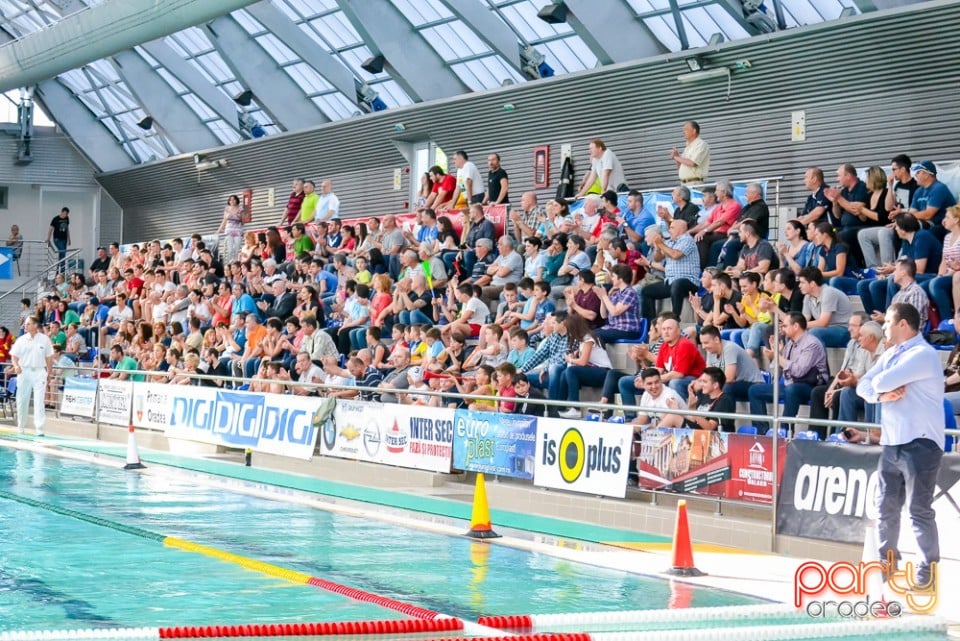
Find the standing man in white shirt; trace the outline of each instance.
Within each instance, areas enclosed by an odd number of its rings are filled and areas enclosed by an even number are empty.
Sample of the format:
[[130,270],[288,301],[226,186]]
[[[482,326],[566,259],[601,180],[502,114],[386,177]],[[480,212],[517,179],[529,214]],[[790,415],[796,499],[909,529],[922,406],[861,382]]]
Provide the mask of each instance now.
[[321,184],[321,193],[314,211],[314,222],[326,222],[339,216],[340,201],[333,191],[331,180],[324,180]]
[[16,403],[17,407],[17,425],[19,433],[24,433],[31,393],[34,399],[34,423],[37,436],[44,436],[45,408],[44,402],[47,374],[53,364],[53,346],[46,334],[39,332],[40,320],[34,316],[29,316],[25,324],[25,333],[18,338],[11,349],[11,358],[17,379]]
[[591,162],[591,169],[585,176],[576,197],[580,198],[589,193],[601,194],[609,190],[619,191],[628,191],[622,166],[614,152],[608,149],[602,139],[595,139],[589,143],[589,151]]
[[671,151],[671,156],[678,168],[678,176],[682,184],[692,184],[705,182],[709,175],[710,149],[708,143],[700,137],[700,125],[695,121],[691,120],[684,123],[683,132],[686,143],[682,154],[674,147]]
[[459,150],[454,153],[453,160],[457,168],[456,183],[456,188],[451,201],[453,207],[456,207],[462,194],[468,204],[479,204],[483,202],[486,189],[486,186],[478,169],[474,163],[469,161],[467,151]]

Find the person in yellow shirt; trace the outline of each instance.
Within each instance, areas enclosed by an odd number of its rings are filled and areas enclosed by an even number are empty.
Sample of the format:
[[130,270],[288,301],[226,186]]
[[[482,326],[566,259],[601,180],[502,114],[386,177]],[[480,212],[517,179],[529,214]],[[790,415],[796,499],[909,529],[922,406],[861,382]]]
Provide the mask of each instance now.
[[741,294],[741,301],[735,305],[727,304],[726,310],[738,325],[746,330],[742,335],[742,342],[744,347],[753,358],[759,361],[761,354],[761,347],[765,344],[772,333],[774,320],[771,311],[765,311],[760,301],[770,296],[760,290],[762,278],[757,272],[744,272],[740,277],[739,281]]
[[314,180],[305,180],[303,186],[304,197],[301,206],[297,221],[306,224],[307,223],[313,222],[315,210],[320,196],[316,193]]

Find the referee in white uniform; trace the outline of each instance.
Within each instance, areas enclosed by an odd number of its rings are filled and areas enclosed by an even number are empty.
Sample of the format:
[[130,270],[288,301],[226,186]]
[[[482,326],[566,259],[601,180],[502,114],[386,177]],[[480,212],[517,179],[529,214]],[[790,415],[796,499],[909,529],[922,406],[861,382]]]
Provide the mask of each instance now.
[[25,333],[18,338],[11,349],[11,357],[17,380],[17,391],[16,396],[18,433],[24,433],[31,392],[34,398],[34,422],[37,435],[42,437],[45,418],[45,407],[44,403],[47,375],[53,361],[53,349],[50,339],[40,331],[40,320],[32,315],[25,322]]

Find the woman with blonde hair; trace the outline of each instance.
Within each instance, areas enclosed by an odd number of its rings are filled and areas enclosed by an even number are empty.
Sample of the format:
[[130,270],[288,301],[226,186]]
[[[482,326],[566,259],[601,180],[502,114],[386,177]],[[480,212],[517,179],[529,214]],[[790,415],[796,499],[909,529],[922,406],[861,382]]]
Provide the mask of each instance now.
[[871,226],[857,233],[857,240],[864,258],[864,266],[869,269],[885,264],[892,264],[896,257],[893,238],[895,231],[886,227],[890,221],[886,203],[888,188],[887,177],[883,169],[878,166],[872,166],[867,170],[866,183],[870,198],[867,203],[855,203],[855,214]]
[[250,231],[244,233],[243,240],[243,246],[240,248],[239,253],[238,260],[243,263],[247,262],[254,256],[258,255],[259,253],[257,233]]

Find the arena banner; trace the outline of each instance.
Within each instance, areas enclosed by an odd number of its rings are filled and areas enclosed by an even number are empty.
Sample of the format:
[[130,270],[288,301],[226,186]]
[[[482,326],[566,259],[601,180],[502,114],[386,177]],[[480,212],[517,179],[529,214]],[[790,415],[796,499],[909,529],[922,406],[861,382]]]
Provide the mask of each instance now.
[[[867,524],[877,519],[878,477],[877,468],[881,452],[881,447],[796,440],[790,442],[779,498],[777,526],[779,534],[859,544],[863,543]],[[941,556],[960,560],[960,454],[952,453],[944,456],[940,469],[934,503],[940,535]],[[901,551],[916,550],[908,512],[904,511],[901,520]]]
[[620,498],[625,497],[629,468],[629,458],[632,446],[633,429],[631,425],[537,418],[537,427],[534,484],[545,487]]
[[133,399],[133,419],[136,426],[164,430],[168,437],[220,445],[225,447],[249,449],[260,452],[309,460],[313,454],[319,429],[317,413],[323,402],[321,398],[225,390],[209,387],[181,386],[147,383],[139,383],[134,386]]
[[523,415],[463,410],[454,410],[453,465],[455,469],[530,480],[534,478],[536,447],[537,418]]
[[131,420],[131,396],[133,383],[128,381],[112,379],[100,379],[98,386],[97,417],[99,422],[128,427]]
[[406,405],[400,405],[338,399],[331,417],[324,423],[321,435],[321,453],[325,455],[435,472],[449,473],[451,468],[454,416],[454,410]]
[[65,377],[60,410],[60,414],[89,418],[93,418],[96,403],[97,387],[97,379],[83,376]]

